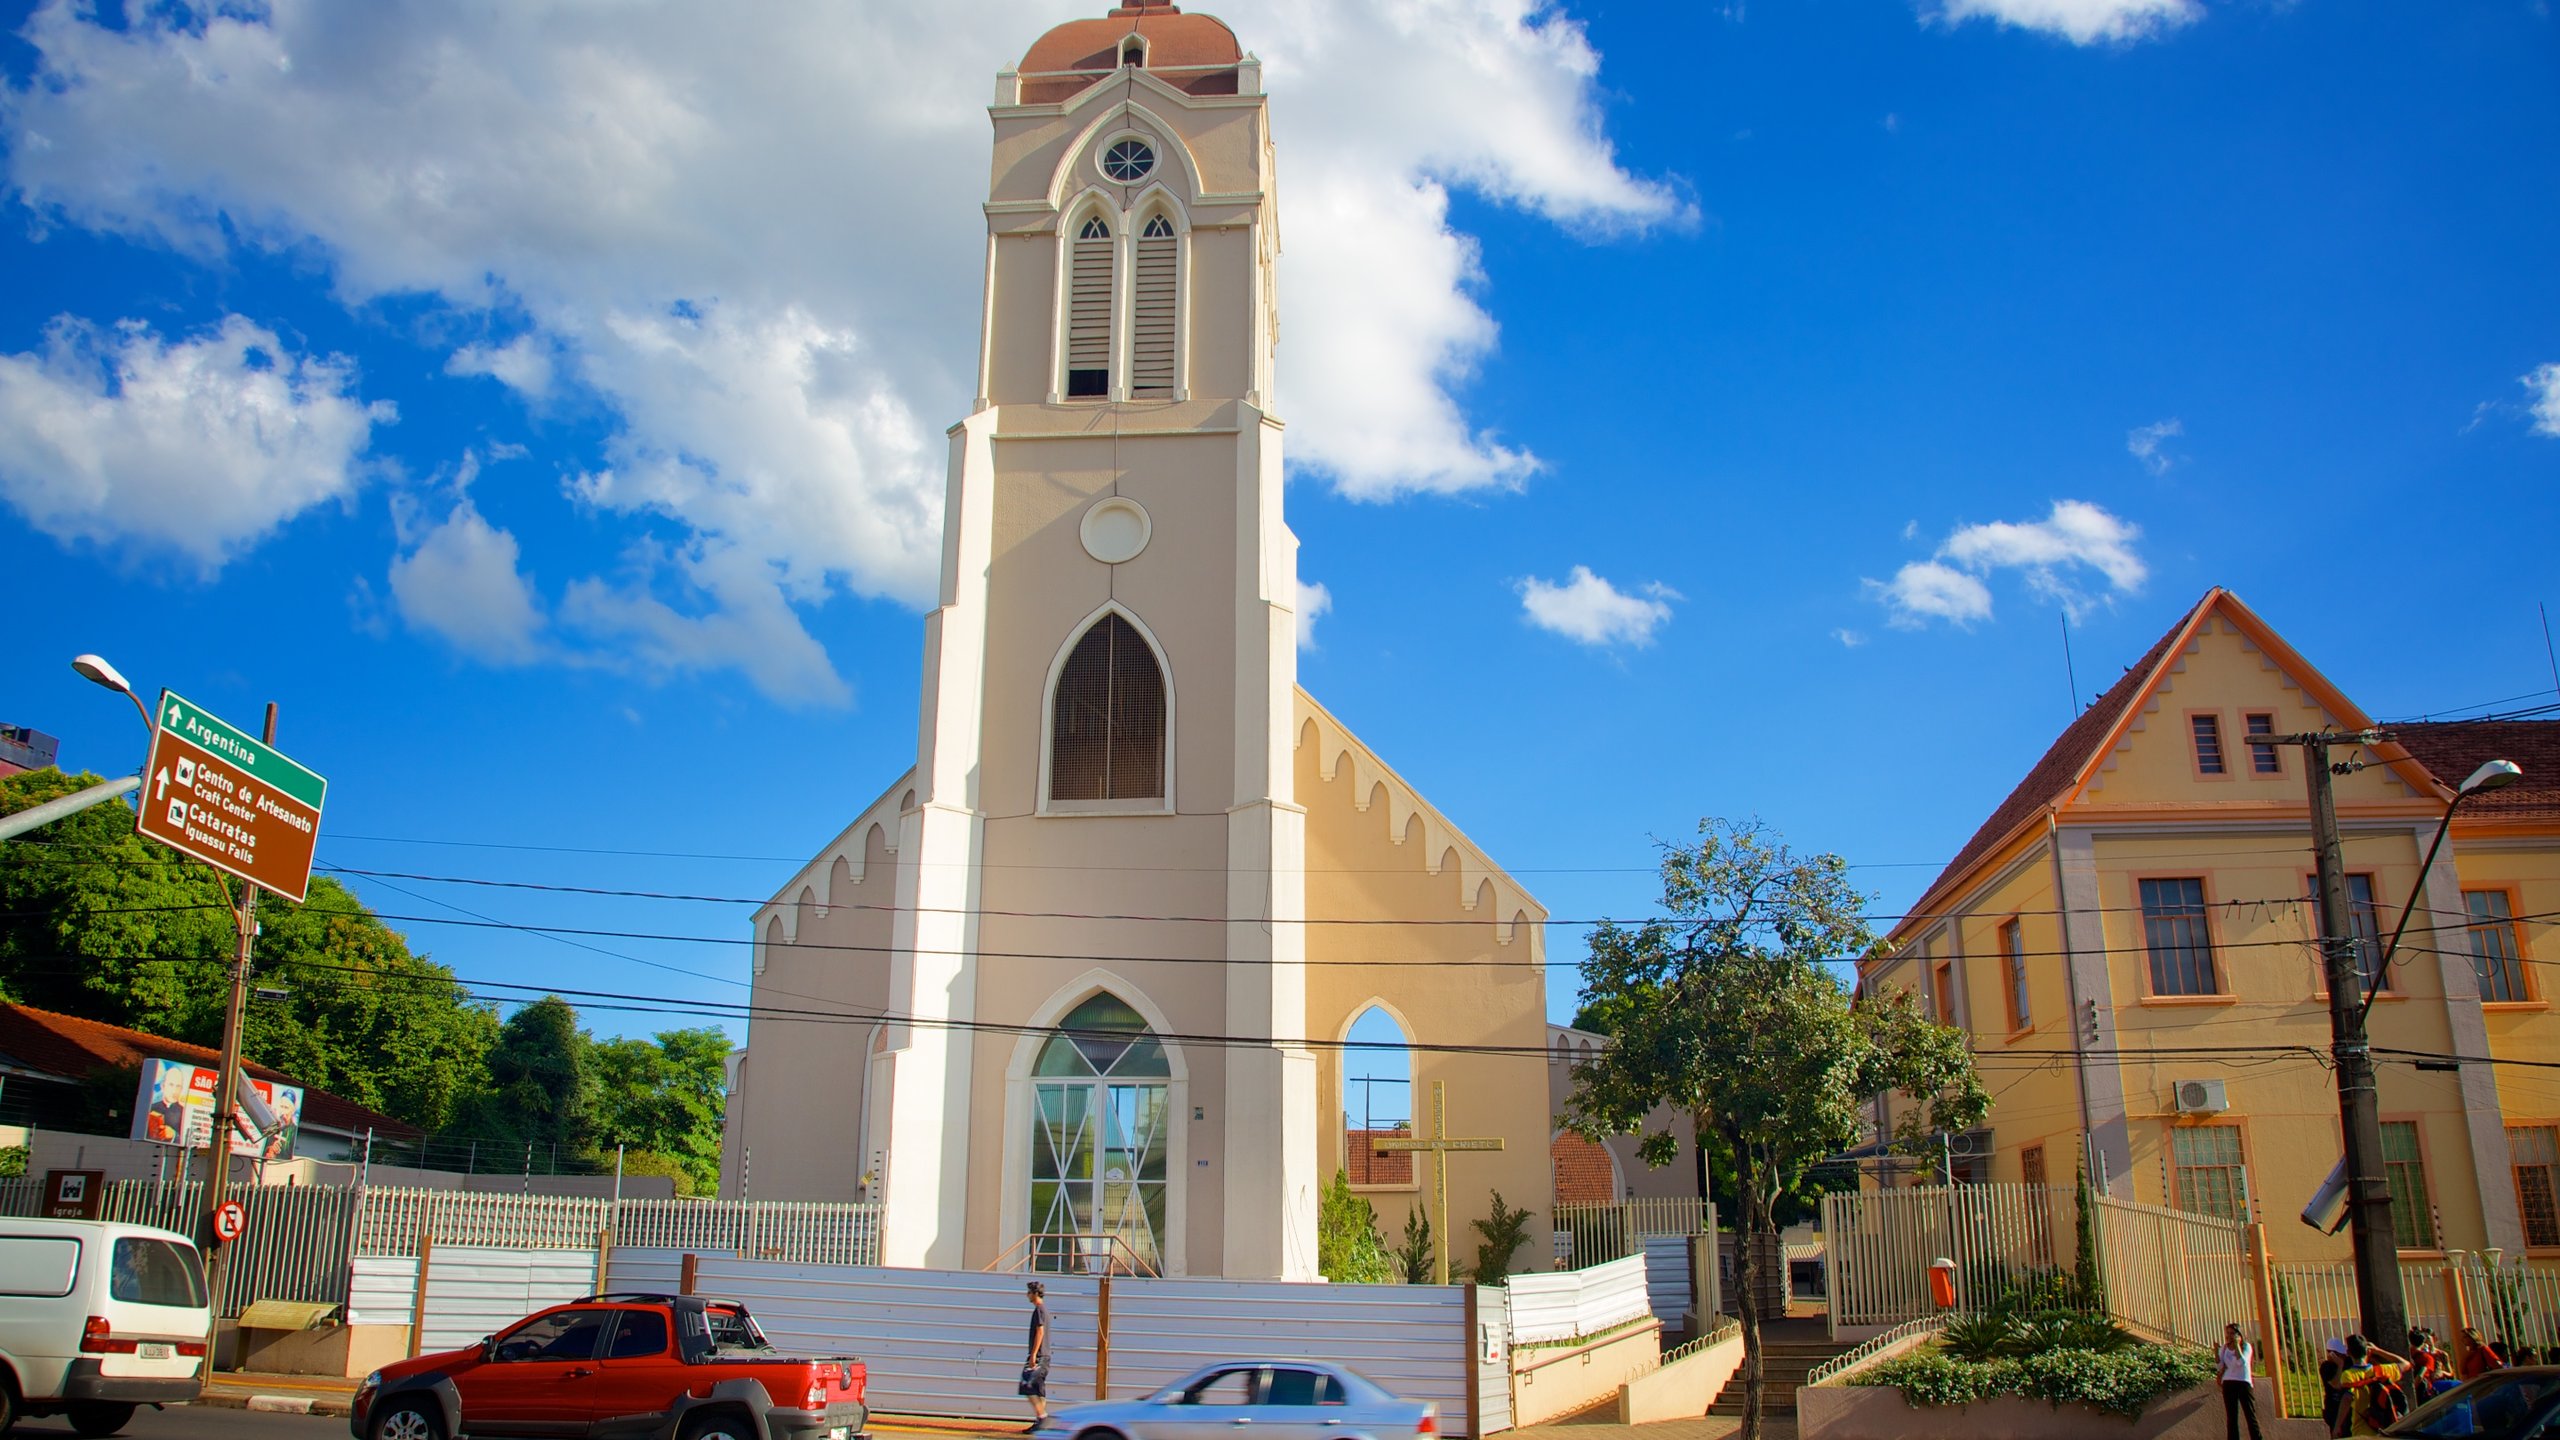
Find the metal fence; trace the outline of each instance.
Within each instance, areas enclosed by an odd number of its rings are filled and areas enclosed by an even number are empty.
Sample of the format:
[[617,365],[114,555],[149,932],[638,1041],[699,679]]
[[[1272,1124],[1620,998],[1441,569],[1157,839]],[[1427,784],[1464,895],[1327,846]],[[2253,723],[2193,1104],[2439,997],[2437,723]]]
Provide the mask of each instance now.
[[1712,1202],[1697,1197],[1654,1197],[1604,1205],[1558,1205],[1554,1212],[1555,1256],[1558,1268],[1585,1267],[1643,1252],[1648,1238],[1716,1234],[1717,1214]]
[[2217,1341],[2226,1322],[2249,1324],[2255,1313],[2255,1291],[2245,1225],[2216,1217],[2099,1197],[2093,1203],[2110,1312],[2127,1325],[2168,1340],[2209,1346]]
[[[416,1257],[430,1238],[441,1255],[451,1248],[593,1252],[605,1241],[817,1264],[877,1264],[879,1252],[878,1206],[870,1204],[624,1200],[384,1187],[235,1186],[227,1193],[245,1208],[245,1232],[230,1245],[221,1313],[234,1316],[259,1298],[354,1305],[362,1259]],[[100,1218],[198,1234],[204,1211],[202,1182],[109,1181],[100,1198]],[[0,1180],[0,1215],[36,1215],[43,1207],[41,1179]],[[391,1308],[385,1295],[368,1294],[376,1313]]]
[[1954,1262],[1957,1309],[1987,1306],[2013,1285],[2032,1276],[2071,1268],[2075,1264],[2073,1188],[2004,1183],[1955,1185],[1828,1195],[1822,1203],[1830,1324],[1834,1333],[1843,1326],[1896,1325],[1930,1314],[1935,1309],[1928,1290],[1929,1268],[1940,1257]]
[[[2560,1264],[2492,1251],[2478,1253],[2452,1252],[2442,1259],[2400,1265],[2403,1305],[2409,1326],[2433,1329],[2451,1354],[2459,1331],[2467,1325],[2501,1346],[2525,1345],[2540,1350],[2560,1344]],[[2287,1414],[2308,1418],[2320,1414],[2322,1394],[2317,1367],[2328,1342],[2362,1331],[2362,1308],[2351,1262],[2272,1265],[2273,1304],[2280,1329]]]

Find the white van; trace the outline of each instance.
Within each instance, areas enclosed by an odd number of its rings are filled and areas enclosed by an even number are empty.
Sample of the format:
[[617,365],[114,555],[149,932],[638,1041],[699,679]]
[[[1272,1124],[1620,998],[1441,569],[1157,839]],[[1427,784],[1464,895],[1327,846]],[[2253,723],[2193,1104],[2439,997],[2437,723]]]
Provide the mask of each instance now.
[[0,1432],[21,1415],[64,1415],[80,1436],[110,1436],[122,1429],[139,1404],[187,1403],[199,1397],[213,1324],[204,1268],[195,1244],[180,1234],[138,1225],[80,1220],[0,1218]]

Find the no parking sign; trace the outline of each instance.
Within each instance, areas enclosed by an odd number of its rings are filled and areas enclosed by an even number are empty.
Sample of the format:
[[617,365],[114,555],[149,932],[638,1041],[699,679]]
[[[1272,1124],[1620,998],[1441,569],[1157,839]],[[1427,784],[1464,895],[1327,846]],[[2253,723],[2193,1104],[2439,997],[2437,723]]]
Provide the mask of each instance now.
[[226,1243],[238,1239],[245,1229],[245,1210],[238,1201],[226,1201],[216,1208],[214,1216],[214,1231],[219,1240]]

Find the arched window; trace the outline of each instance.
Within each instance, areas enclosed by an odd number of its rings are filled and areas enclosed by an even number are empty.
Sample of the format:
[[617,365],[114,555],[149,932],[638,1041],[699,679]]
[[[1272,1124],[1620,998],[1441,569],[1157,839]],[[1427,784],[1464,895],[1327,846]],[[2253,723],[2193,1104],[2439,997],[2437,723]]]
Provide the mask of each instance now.
[[1058,674],[1052,703],[1049,796],[1054,801],[1158,800],[1165,796],[1167,709],[1165,680],[1151,646],[1124,616],[1110,612],[1081,636]]
[[1029,1173],[1031,1257],[1035,1269],[1066,1270],[1138,1259],[1149,1273],[1161,1273],[1167,1214],[1167,1159],[1170,1065],[1163,1045],[1133,1008],[1116,996],[1102,991],[1085,1000],[1060,1021],[1057,1034],[1042,1045],[1033,1068],[1035,1112]]
[[1067,323],[1066,395],[1071,398],[1107,398],[1110,393],[1110,362],[1112,345],[1113,241],[1110,226],[1101,216],[1090,216],[1079,226],[1071,249]]
[[1176,387],[1178,239],[1169,217],[1157,212],[1145,222],[1135,243],[1131,310],[1131,394],[1133,398],[1173,399]]
[[1372,1004],[1353,1020],[1341,1058],[1347,1182],[1355,1186],[1404,1186],[1412,1184],[1414,1156],[1409,1152],[1377,1152],[1375,1140],[1413,1135],[1413,1082],[1410,1039],[1385,1008]]

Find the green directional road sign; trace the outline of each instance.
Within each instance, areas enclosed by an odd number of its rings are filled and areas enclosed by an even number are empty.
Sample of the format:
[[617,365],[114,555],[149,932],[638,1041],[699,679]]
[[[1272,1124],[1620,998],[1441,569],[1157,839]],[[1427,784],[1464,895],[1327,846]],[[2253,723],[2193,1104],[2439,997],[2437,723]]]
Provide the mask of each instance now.
[[249,734],[166,690],[155,709],[155,738],[145,775],[136,831],[299,903],[306,895],[327,781]]

